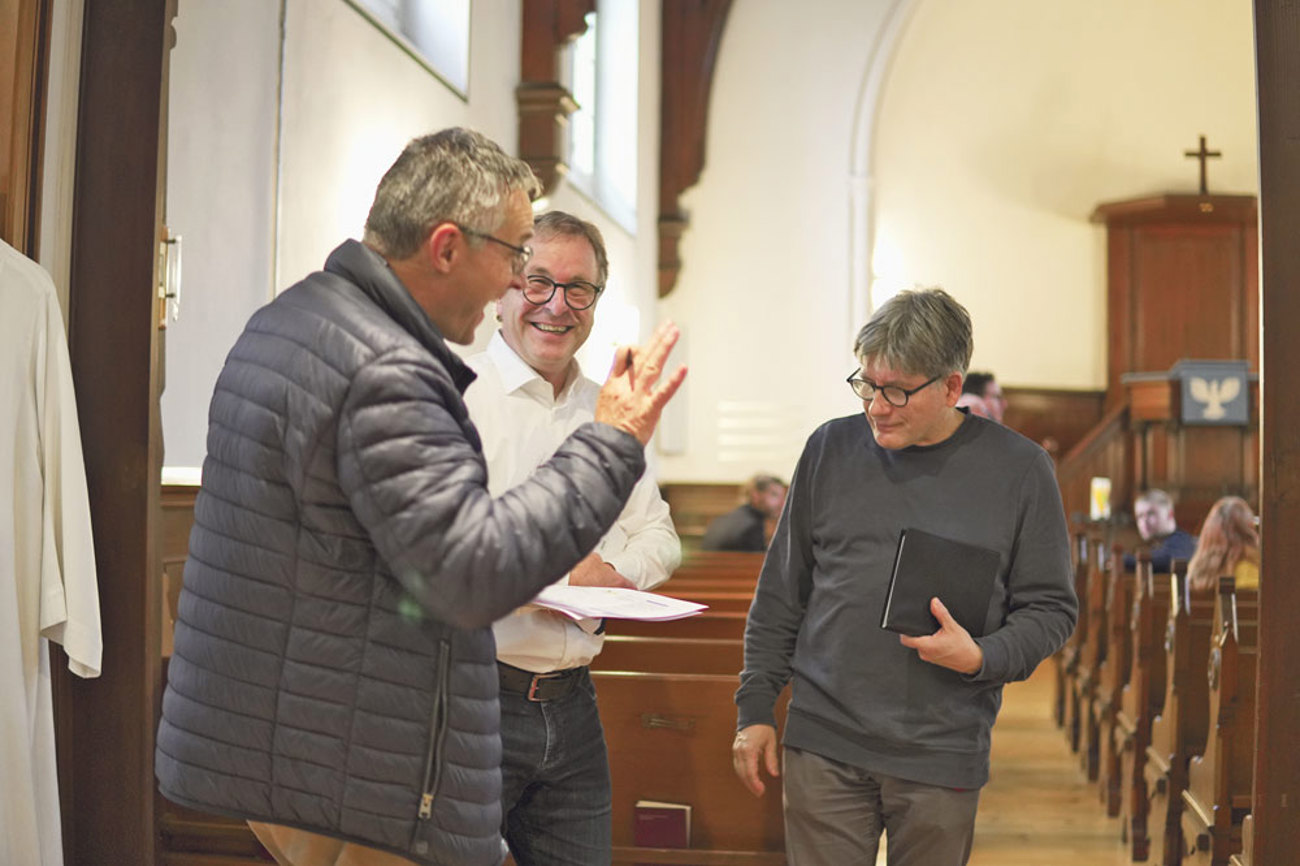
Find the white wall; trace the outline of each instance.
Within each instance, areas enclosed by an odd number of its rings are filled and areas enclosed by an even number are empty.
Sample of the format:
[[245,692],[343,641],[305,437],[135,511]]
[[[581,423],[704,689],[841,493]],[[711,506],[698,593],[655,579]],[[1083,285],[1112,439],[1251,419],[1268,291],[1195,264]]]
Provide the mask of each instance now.
[[1103,389],[1106,380],[1105,229],[1088,221],[1097,203],[1151,194],[1198,192],[1198,162],[1183,157],[1203,133],[1224,158],[1208,163],[1211,192],[1257,194],[1253,27],[1250,5],[1207,0],[1093,0],[1065,3],[1001,0],[962,3],[928,0],[920,5],[898,49],[877,123],[874,172],[877,197],[877,273],[886,268],[888,290],[919,283],[944,285],[969,308],[976,324],[975,368],[993,369],[1004,385]]
[[[1098,202],[1160,192],[1196,192],[1196,163],[1181,156],[1203,131],[1226,156],[1210,164],[1211,191],[1249,193],[1256,189],[1251,6],[1208,0],[960,0],[916,0],[893,59],[872,129],[869,194],[881,266],[905,283],[942,284],[970,308],[975,322],[977,367],[992,368],[1007,385],[1100,389],[1105,380],[1104,237],[1087,219]],[[699,185],[685,196],[692,223],[682,243],[683,269],[677,288],[660,309],[689,328],[691,376],[685,403],[686,453],[662,459],[660,474],[666,480],[737,480],[761,468],[788,475],[809,432],[824,419],[862,410],[842,381],[852,367],[851,340],[859,325],[850,288],[850,199],[855,188],[851,138],[865,73],[893,0],[819,0],[815,5],[753,0],[732,5],[713,86],[706,169]]]

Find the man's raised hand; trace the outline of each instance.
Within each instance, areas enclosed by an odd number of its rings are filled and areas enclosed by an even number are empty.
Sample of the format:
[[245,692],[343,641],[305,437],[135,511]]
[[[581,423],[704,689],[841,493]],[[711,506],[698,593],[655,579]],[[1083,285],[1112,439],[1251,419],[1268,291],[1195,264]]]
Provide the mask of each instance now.
[[598,397],[595,413],[595,421],[612,425],[636,437],[643,445],[649,443],[664,406],[677,391],[686,375],[686,367],[680,366],[660,382],[667,357],[681,334],[674,323],[666,322],[658,326],[644,347],[619,347],[609,376]]

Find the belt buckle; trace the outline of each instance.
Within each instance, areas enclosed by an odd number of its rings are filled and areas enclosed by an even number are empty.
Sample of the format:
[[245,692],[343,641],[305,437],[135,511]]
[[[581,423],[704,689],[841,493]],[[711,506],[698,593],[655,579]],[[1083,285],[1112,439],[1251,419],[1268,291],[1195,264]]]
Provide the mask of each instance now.
[[541,684],[546,681],[555,678],[555,674],[534,674],[531,679],[528,691],[526,696],[528,701],[537,702],[542,702],[544,699],[537,696],[537,692]]

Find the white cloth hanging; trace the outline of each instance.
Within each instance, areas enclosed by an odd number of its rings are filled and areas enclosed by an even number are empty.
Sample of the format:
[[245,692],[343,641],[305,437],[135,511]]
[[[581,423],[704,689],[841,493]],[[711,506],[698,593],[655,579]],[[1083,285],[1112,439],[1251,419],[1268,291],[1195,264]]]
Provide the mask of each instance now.
[[0,781],[0,863],[59,866],[63,863],[48,641],[61,643],[69,659],[69,669],[80,677],[96,677],[101,673],[102,639],[89,503],[68,351],[58,300],[52,280],[41,267],[0,240],[0,419],[0,551]]

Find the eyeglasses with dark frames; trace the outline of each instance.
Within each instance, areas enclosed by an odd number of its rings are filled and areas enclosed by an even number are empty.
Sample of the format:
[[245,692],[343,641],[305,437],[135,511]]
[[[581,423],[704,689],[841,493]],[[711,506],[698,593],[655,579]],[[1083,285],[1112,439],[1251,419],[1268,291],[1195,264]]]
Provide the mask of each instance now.
[[895,385],[880,386],[868,379],[863,378],[859,375],[859,371],[854,370],[845,380],[858,398],[870,402],[878,392],[888,404],[896,408],[901,408],[907,405],[911,396],[941,379],[943,375],[936,375],[925,382],[911,389],[906,389]]
[[565,304],[575,312],[590,308],[597,300],[604,287],[582,280],[574,280],[567,283],[558,282],[544,275],[535,274],[527,277],[523,291],[525,300],[536,306],[543,306],[552,299],[557,289],[562,291]]
[[533,254],[532,247],[527,245],[516,245],[508,242],[491,234],[472,229],[458,223],[452,223],[464,234],[476,237],[503,246],[513,253],[511,261],[512,270],[515,276],[522,275],[527,264]]

